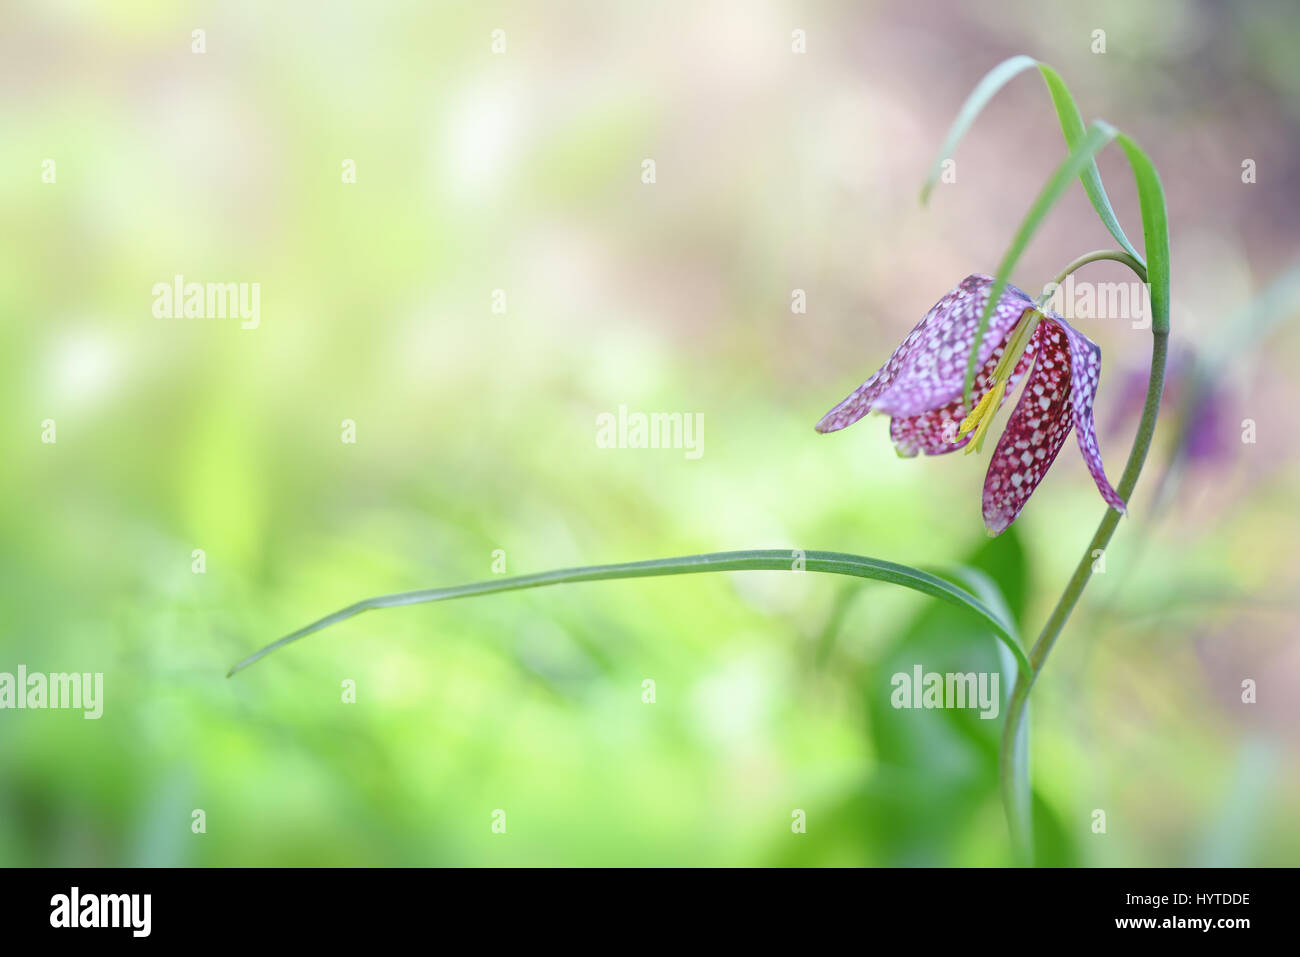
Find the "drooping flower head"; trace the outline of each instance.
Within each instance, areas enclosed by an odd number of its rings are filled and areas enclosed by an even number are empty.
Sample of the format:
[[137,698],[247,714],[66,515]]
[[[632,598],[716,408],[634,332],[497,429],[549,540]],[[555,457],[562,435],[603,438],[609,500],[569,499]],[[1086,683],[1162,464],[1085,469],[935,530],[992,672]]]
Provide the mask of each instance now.
[[1017,516],[1053,462],[1073,426],[1087,466],[1107,504],[1123,513],[1125,505],[1105,477],[1094,428],[1093,405],[1100,374],[1100,349],[1057,314],[1040,307],[1024,292],[1008,284],[993,309],[977,360],[973,407],[969,408],[962,393],[970,350],[994,281],[991,276],[971,274],[931,308],[883,366],[822,418],[815,428],[822,433],[841,430],[873,410],[891,416],[890,435],[900,456],[943,454],[957,449],[978,450],[995,414],[1027,372],[1026,386],[992,455],[983,490],[983,516],[990,535],[1001,534]]

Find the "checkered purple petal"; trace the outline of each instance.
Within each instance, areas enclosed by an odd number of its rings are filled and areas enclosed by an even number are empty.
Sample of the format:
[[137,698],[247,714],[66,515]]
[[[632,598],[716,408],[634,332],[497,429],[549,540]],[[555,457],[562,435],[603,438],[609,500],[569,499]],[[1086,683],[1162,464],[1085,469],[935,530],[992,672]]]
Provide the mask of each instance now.
[[1037,358],[1024,390],[990,459],[983,490],[983,515],[987,529],[993,536],[1002,533],[1016,518],[1055,460],[1073,424],[1069,403],[1072,386],[1069,349],[1063,331],[1051,320],[1043,320],[1034,334],[1033,343]]
[[[908,418],[941,408],[959,397],[963,387],[968,357],[993,281],[992,277],[974,273],[938,301],[913,329],[882,367],[821,419],[816,428],[820,432],[830,432],[845,428],[873,409],[897,417]],[[982,368],[992,359],[999,358],[1007,337],[1033,301],[1022,291],[1008,285],[992,313],[981,347],[977,368]]]
[[1127,510],[1124,502],[1110,484],[1105,474],[1099,449],[1094,420],[1094,403],[1099,381],[1101,362],[1100,348],[1085,336],[1074,329],[1060,316],[1050,313],[1048,319],[1058,325],[1068,339],[1072,385],[1071,396],[1074,428],[1083,458],[1104,500],[1122,514]]
[[[956,432],[969,410],[961,396],[942,407],[910,417],[895,417],[891,420],[890,434],[898,454],[909,458],[921,452],[927,455],[945,454],[965,447],[972,437],[971,433],[958,439]],[[977,403],[993,385],[992,375],[1001,354],[1000,349],[975,377],[975,397]],[[1027,348],[1009,377],[1007,386],[998,408],[1005,404],[1034,356],[1032,344]]]
[[1051,466],[1073,426],[1085,461],[1105,501],[1122,512],[1125,506],[1106,479],[1098,450],[1092,411],[1099,375],[1101,350],[1057,315],[1049,313],[1036,330],[1032,342],[1037,357],[1024,391],[991,458],[983,492],[983,515],[990,534],[998,535],[1014,521]]

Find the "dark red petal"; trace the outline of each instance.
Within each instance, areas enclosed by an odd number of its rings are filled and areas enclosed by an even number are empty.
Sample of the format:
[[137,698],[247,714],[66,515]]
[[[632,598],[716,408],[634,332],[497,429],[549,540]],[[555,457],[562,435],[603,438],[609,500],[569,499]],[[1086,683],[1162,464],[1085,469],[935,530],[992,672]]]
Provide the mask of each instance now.
[[1037,356],[1024,391],[991,458],[983,490],[983,516],[989,532],[995,536],[1004,531],[1019,514],[1030,495],[1039,484],[1059,452],[1073,424],[1070,402],[1072,388],[1070,352],[1065,333],[1053,320],[1043,320],[1031,340]]
[[1100,375],[1101,356],[1099,347],[1069,325],[1060,317],[1052,315],[1044,323],[1051,322],[1058,326],[1067,339],[1071,358],[1072,402],[1073,421],[1082,456],[1104,500],[1121,513],[1125,512],[1125,504],[1106,478],[1099,450],[1095,427],[1093,408]]

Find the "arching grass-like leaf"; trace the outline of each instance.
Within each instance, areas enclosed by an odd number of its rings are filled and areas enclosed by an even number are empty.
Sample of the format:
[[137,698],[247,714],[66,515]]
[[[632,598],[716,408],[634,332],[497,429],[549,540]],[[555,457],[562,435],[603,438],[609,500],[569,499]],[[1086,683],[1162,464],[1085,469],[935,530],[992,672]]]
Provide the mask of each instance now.
[[1015,76],[1038,63],[1034,58],[1024,55],[1018,55],[1004,61],[993,68],[981,79],[964,102],[952,124],[923,184],[920,197],[922,204],[927,203],[932,189],[940,174],[943,162],[952,157],[959,143],[985,105]]
[[1147,274],[1151,297],[1153,334],[1168,334],[1170,319],[1170,244],[1167,212],[1163,189],[1158,173],[1152,161],[1131,137],[1123,133],[1118,133],[1118,143],[1125,153],[1135,177],[1143,226]]
[[[921,190],[921,202],[926,203],[942,168],[943,161],[953,155],[960,141],[984,107],[1010,80],[1031,67],[1038,67],[1047,87],[1068,149],[1073,151],[1085,134],[1081,112],[1063,79],[1052,67],[1029,56],[1018,55],[1000,63],[981,79],[960,109],[931,167]],[[1141,262],[1142,258],[1128,239],[1119,223],[1104,187],[1095,161],[1090,161],[1080,170],[1079,175],[1087,196],[1102,222],[1121,247]]]
[[293,632],[254,653],[231,668],[228,677],[290,643],[369,610],[483,595],[564,583],[715,572],[758,570],[792,571],[799,569],[890,582],[965,608],[982,618],[999,640],[1010,650],[1023,674],[1029,671],[1029,662],[1018,640],[1014,625],[969,592],[940,577],[909,566],[851,554],[822,551],[794,552],[775,548],[715,553],[606,565],[564,569],[443,588],[437,588],[375,597],[357,602]]
[[1038,227],[1069,185],[1098,152],[1119,135],[1116,129],[1104,121],[1096,120],[1047,182],[1027,213],[1000,264],[969,355],[963,394],[971,397],[979,352],[992,312],[1006,287],[1011,273]]
[[[1145,261],[1126,236],[1112,207],[1102,182],[1099,169],[1094,159],[1080,171],[1080,179],[1091,204],[1103,224],[1124,250],[1145,266]],[[1073,150],[1086,133],[1080,110],[1060,75],[1046,63],[1038,63],[1039,69],[1049,89],[1068,148]]]

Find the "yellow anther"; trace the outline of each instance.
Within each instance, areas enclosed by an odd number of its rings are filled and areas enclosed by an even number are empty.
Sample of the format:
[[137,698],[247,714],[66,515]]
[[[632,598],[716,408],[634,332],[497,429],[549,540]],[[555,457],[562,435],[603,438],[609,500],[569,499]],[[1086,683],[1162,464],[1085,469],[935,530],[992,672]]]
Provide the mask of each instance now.
[[1007,385],[1006,380],[1000,380],[988,391],[962,423],[959,429],[959,438],[974,429],[974,436],[965,449],[966,454],[981,450],[984,438],[994,419]]
[[961,423],[958,432],[959,438],[964,436],[978,425],[984,418],[992,399],[993,392],[991,390],[982,396],[976,405]]
[[1023,312],[1005,346],[1003,353],[993,373],[994,385],[982,397],[962,422],[958,431],[958,439],[974,431],[974,436],[965,449],[966,454],[980,451],[986,434],[994,419],[1006,390],[1010,376],[1024,353],[1035,330],[1043,317],[1042,313],[1032,308],[1026,308]]

